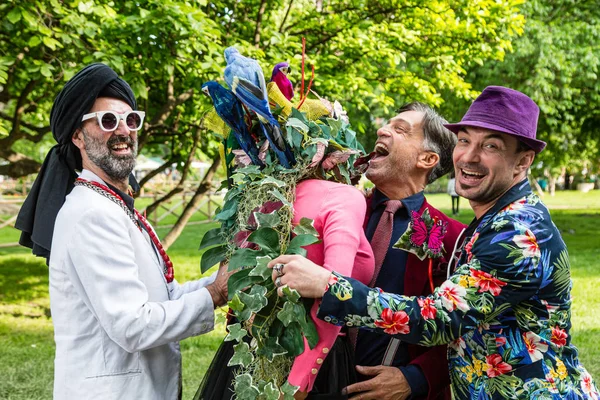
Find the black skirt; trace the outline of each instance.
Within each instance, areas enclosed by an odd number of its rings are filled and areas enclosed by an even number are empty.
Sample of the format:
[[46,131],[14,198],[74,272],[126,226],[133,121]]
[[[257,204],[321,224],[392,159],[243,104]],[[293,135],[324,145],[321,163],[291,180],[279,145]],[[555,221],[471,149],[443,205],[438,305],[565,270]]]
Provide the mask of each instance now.
[[[325,359],[316,379],[313,387],[306,400],[337,400],[348,399],[346,395],[341,395],[341,390],[347,386],[357,382],[354,364],[354,353],[347,336],[338,336],[328,355]],[[233,382],[238,367],[228,367],[227,363],[234,353],[233,347],[237,342],[223,342],[217,351],[195,395],[193,400],[231,400],[233,396]]]

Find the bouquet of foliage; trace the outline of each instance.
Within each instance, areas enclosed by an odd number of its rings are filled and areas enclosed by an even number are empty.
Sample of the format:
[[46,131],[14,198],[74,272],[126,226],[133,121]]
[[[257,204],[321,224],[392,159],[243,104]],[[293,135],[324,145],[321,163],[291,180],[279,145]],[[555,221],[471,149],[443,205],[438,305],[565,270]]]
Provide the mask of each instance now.
[[[306,305],[295,290],[284,288],[284,297],[279,297],[271,278],[271,270],[267,268],[268,262],[281,254],[307,254],[303,247],[320,241],[312,220],[303,218],[297,226],[292,227],[293,207],[296,184],[302,180],[312,178],[333,180],[349,184],[355,178],[354,161],[365,153],[337,102],[333,105],[324,99],[302,99],[295,107],[290,103],[272,81],[268,87],[269,102],[277,106],[270,109],[279,129],[268,130],[261,115],[244,107],[243,120],[237,122],[245,125],[252,139],[250,143],[257,151],[248,148],[248,142],[242,143],[231,124],[217,121],[212,127],[222,138],[228,177],[224,184],[228,189],[223,205],[216,216],[221,226],[206,233],[199,248],[206,249],[201,261],[202,272],[221,262],[227,262],[229,271],[236,271],[228,281],[229,307],[238,322],[229,324],[225,341],[236,341],[234,354],[228,365],[239,366],[234,385],[236,399],[279,399],[281,394],[286,399],[292,399],[297,388],[288,384],[286,379],[294,358],[304,351],[304,336],[312,349],[318,341],[318,334],[308,312],[310,305]],[[281,134],[289,159],[281,161],[282,144],[264,134],[265,130]],[[211,95],[218,115],[218,104]]]

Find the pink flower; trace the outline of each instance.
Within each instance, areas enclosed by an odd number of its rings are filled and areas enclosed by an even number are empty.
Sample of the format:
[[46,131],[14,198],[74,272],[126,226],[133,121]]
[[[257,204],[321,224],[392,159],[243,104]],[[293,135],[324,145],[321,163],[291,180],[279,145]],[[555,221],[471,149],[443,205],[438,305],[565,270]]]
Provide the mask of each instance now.
[[460,336],[459,338],[449,343],[448,346],[455,351],[460,357],[464,357],[464,349],[466,349],[466,343]]
[[525,235],[515,235],[513,239],[514,242],[518,247],[523,249],[523,257],[540,257],[540,250],[535,235],[530,230],[526,230]]
[[596,400],[599,398],[599,394],[594,385],[594,383],[590,374],[586,371],[581,375],[581,387],[584,393],[592,399]]
[[473,248],[475,242],[479,236],[479,232],[476,232],[470,240],[465,247],[465,250],[467,254],[467,262],[470,262],[473,256],[472,252],[472,248]]
[[384,328],[384,332],[388,334],[406,334],[410,332],[410,327],[408,326],[409,318],[405,311],[398,311],[394,312],[389,308],[385,308],[381,315],[381,321],[375,321],[375,325],[380,328]]
[[565,346],[567,341],[568,335],[564,330],[556,326],[552,329],[551,338],[551,342],[560,348],[561,347]]
[[523,338],[531,360],[533,362],[541,360],[543,357],[543,353],[547,352],[548,348],[548,344],[541,342],[540,337],[532,332],[527,332],[523,334]]
[[479,292],[482,293],[488,291],[494,296],[498,296],[501,292],[501,288],[508,284],[494,277],[489,273],[471,268],[471,276],[474,280],[475,286],[479,288]]
[[486,356],[486,364],[487,369],[486,371],[487,375],[491,378],[499,376],[511,371],[512,370],[512,366],[504,362],[502,358],[499,354],[494,354]]
[[495,338],[495,342],[497,347],[500,347],[506,344],[506,337],[500,336]]
[[431,319],[435,318],[437,314],[437,310],[434,306],[434,302],[432,299],[428,298],[418,298],[417,300],[419,305],[421,308],[421,314],[425,320]]
[[465,312],[469,310],[470,308],[464,299],[466,295],[466,289],[461,286],[454,283],[450,281],[445,281],[439,288],[438,294],[441,298],[442,304],[444,308],[451,312],[458,308],[459,309]]

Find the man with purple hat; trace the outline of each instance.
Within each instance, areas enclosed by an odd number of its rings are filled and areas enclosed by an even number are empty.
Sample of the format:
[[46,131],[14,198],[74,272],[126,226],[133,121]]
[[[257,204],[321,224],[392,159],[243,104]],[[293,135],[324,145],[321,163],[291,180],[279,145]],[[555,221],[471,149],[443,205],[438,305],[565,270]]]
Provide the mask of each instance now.
[[535,137],[539,108],[526,94],[505,87],[491,86],[482,92],[459,123],[445,126],[459,136],[453,155],[456,177],[456,192],[469,200],[476,217],[468,228],[454,274],[428,297],[408,297],[382,292],[335,273],[330,273],[296,256],[283,256],[271,262],[285,264],[282,283],[299,291],[303,297],[323,297],[318,316],[331,323],[358,326],[396,336],[400,340],[425,346],[449,343],[448,359],[454,399],[600,399],[600,394],[590,375],[579,362],[577,350],[571,343],[570,331],[571,283],[567,249],[545,206],[532,191],[527,179],[527,172],[535,157],[546,145]]

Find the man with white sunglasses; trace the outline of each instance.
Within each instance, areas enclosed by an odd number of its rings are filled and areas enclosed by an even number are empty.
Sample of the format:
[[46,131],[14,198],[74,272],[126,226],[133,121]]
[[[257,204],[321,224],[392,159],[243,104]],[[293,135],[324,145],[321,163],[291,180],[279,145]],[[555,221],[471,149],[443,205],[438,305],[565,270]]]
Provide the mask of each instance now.
[[23,231],[20,243],[32,248],[34,254],[48,258],[51,308],[56,344],[54,399],[181,399],[181,357],[177,341],[213,330],[214,308],[226,303],[228,274],[221,270],[213,276],[181,285],[174,279],[174,267],[152,227],[135,208],[129,185],[137,154],[137,133],[143,126],[144,112],[135,110],[137,105],[131,87],[105,64],[91,64],[70,79],[54,101],[50,119],[53,134],[58,143],[49,153],[18,218],[17,228]]

